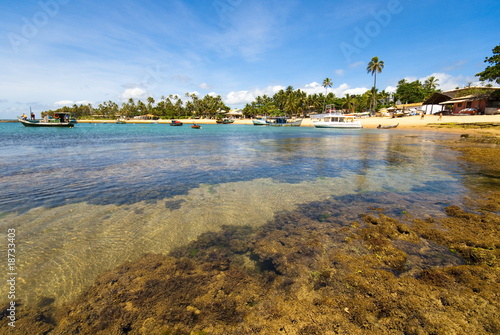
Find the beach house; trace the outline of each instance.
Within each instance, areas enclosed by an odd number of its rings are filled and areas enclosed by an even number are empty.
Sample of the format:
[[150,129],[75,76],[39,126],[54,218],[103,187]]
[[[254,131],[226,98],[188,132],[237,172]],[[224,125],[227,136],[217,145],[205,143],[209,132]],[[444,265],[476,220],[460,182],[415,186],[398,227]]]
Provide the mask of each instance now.
[[464,88],[442,92],[437,92],[423,102],[423,105],[441,106],[441,108],[433,108],[432,113],[434,114],[444,112],[455,114],[497,114],[500,107],[500,87],[468,87]]

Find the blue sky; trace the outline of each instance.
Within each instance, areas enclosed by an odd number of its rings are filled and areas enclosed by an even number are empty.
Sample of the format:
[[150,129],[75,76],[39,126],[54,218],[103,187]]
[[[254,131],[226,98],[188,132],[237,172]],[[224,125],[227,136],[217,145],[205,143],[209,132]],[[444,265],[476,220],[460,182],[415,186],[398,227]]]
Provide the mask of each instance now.
[[394,90],[399,79],[422,80],[432,75],[439,79],[440,88],[444,90],[465,86],[468,82],[479,83],[474,75],[485,68],[484,60],[500,42],[499,14],[500,0],[459,1],[439,0],[313,0],[305,1],[241,0],[171,1],[137,0],[108,1],[96,0],[0,0],[0,45],[0,118],[14,118],[32,107],[36,113],[75,103],[91,103],[95,105],[110,100],[120,103],[132,98],[145,100],[149,95],[159,100],[162,95],[192,93],[220,95],[229,107],[242,107],[257,95],[272,94],[289,85],[310,92],[325,92],[321,84],[327,76],[334,82],[331,91],[338,95],[362,93],[373,85],[373,77],[366,72],[366,65],[374,55],[386,62],[383,72],[376,77],[378,89]]

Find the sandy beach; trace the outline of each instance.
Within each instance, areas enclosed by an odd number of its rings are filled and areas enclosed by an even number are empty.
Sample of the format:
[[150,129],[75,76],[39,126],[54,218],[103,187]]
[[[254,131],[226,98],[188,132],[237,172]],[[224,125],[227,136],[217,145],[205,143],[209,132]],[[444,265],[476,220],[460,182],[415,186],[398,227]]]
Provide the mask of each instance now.
[[[439,116],[435,115],[426,115],[423,119],[418,115],[416,116],[404,117],[400,118],[382,117],[373,117],[360,119],[364,128],[377,128],[378,125],[392,125],[398,123],[398,128],[420,128],[427,127],[431,124],[448,123],[456,123],[460,124],[471,123],[495,123],[500,122],[500,115],[487,115],[465,116],[443,116],[441,120],[438,120]],[[216,124],[216,121],[212,119],[182,119],[181,121],[187,124],[199,123],[200,124]],[[150,120],[127,120],[127,123],[150,123],[169,124],[172,120],[160,120],[156,121]],[[80,123],[110,123],[115,122],[108,120],[79,120]],[[240,120],[235,120],[234,124],[243,124],[252,125],[252,119],[242,119]],[[309,117],[302,121],[302,126],[312,126],[312,121]]]

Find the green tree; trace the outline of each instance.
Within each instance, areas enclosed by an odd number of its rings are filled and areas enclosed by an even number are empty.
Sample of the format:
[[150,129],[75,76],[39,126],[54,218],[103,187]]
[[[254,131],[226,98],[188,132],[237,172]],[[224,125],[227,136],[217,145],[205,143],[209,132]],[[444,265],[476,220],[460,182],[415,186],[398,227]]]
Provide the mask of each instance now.
[[396,99],[399,99],[403,103],[411,103],[422,102],[425,98],[425,91],[421,82],[418,80],[411,82],[407,82],[404,78],[398,82],[396,93]]
[[487,66],[485,70],[476,74],[481,81],[493,81],[500,85],[500,45],[498,45],[493,48],[493,56],[489,57],[486,57],[484,62],[492,65]]
[[424,91],[424,95],[425,95],[424,99],[426,99],[432,95],[434,93],[438,91],[437,86],[438,88],[438,83],[439,79],[438,79],[433,76],[431,76],[427,78],[422,86],[422,87]]
[[374,77],[373,94],[373,109],[376,110],[376,75],[377,73],[381,73],[384,67],[384,62],[380,60],[379,59],[379,58],[375,56],[371,60],[368,64],[367,69],[366,67],[367,73],[371,73]]
[[437,86],[438,86],[437,82],[440,80],[434,77],[435,76],[431,76],[427,78],[424,83],[424,89],[432,90],[436,90]]

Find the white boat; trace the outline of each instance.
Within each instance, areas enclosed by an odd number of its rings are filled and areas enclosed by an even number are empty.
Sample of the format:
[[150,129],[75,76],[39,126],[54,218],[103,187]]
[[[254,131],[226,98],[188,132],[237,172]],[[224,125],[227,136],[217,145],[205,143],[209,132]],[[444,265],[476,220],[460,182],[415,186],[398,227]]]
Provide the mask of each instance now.
[[311,115],[312,122],[315,128],[362,128],[362,125],[360,121],[356,120],[355,116],[351,114],[333,113],[325,113],[319,114]]
[[252,120],[254,126],[255,125],[269,125],[270,123],[270,121],[266,118],[268,117],[262,117],[254,120]]

